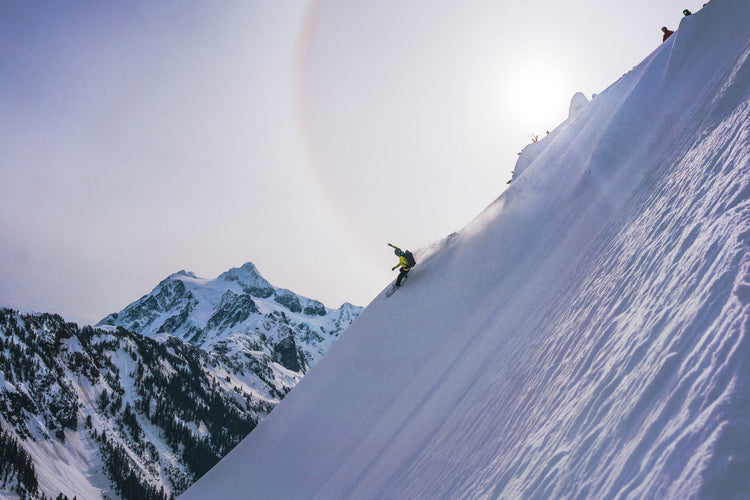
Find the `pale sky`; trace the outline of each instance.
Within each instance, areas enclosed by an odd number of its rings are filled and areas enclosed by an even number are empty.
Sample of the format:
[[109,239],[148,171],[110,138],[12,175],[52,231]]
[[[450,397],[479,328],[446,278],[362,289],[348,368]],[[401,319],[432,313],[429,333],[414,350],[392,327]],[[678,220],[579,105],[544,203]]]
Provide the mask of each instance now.
[[519,152],[535,134],[543,135],[566,119],[571,96],[580,90],[590,98],[615,82],[661,43],[661,26],[677,29],[684,7],[696,12],[705,1],[552,1],[408,0],[126,1],[0,1],[0,304],[31,310],[63,313],[70,319],[92,323],[143,296],[169,274],[184,269],[208,279],[250,260],[271,283],[338,308],[345,301],[364,306],[393,279],[396,260],[387,242],[415,250],[460,229],[504,191]]

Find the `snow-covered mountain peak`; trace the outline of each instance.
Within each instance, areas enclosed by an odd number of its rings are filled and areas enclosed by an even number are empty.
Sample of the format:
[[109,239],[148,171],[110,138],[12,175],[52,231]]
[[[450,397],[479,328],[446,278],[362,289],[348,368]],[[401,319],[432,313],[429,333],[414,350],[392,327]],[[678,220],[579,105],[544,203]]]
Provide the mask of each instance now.
[[197,279],[197,277],[194,272],[190,271],[181,270],[171,275],[170,278],[176,278],[185,277],[190,278]]
[[248,262],[238,268],[233,268],[221,274],[217,279],[225,281],[236,282],[248,293],[252,295],[265,298],[270,296],[273,292],[274,288],[258,271],[255,264]]
[[301,367],[303,372],[315,363],[344,329],[358,316],[362,309],[348,304],[338,310],[328,309],[319,301],[298,295],[289,290],[275,287],[261,276],[254,264],[249,262],[238,268],[233,268],[210,281],[184,271],[172,274],[157,285],[152,292],[118,312],[111,314],[99,322],[98,326],[118,326],[149,336],[173,335],[204,348],[225,344],[227,339],[237,338],[235,334],[245,335],[264,343],[268,342],[271,350],[282,349],[287,352],[291,345],[289,339],[295,338],[292,349],[300,351],[284,359],[298,358],[290,366]]

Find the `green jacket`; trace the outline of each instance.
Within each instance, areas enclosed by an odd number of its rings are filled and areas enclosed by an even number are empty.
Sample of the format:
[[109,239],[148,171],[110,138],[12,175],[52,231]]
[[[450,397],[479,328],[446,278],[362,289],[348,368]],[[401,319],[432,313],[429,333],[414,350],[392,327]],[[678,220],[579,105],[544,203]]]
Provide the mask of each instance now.
[[409,271],[410,269],[408,262],[405,256],[400,254],[399,259],[399,263],[391,269],[394,270],[400,266],[402,271]]

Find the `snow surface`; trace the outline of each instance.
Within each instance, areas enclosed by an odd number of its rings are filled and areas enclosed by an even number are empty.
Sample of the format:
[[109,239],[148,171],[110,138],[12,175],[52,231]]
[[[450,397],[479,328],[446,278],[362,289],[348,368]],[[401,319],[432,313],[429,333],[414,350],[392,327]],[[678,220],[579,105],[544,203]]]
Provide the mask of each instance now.
[[588,98],[581,92],[576,92],[572,98],[569,108],[569,119],[576,115],[589,104]]
[[750,343],[750,3],[744,0],[715,0],[683,21],[675,34],[644,61],[537,144],[508,190],[464,229],[415,267],[407,285],[390,298],[378,296],[323,358],[255,431],[183,495],[185,499],[222,498],[405,498],[748,498],[750,494]]

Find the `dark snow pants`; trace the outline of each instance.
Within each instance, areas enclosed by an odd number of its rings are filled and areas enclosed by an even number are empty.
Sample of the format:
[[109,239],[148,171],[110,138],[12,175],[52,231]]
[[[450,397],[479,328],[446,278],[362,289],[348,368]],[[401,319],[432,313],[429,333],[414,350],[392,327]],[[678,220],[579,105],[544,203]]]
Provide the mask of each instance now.
[[403,279],[407,277],[409,270],[410,269],[404,270],[402,267],[396,281],[395,286],[400,286]]

